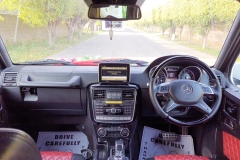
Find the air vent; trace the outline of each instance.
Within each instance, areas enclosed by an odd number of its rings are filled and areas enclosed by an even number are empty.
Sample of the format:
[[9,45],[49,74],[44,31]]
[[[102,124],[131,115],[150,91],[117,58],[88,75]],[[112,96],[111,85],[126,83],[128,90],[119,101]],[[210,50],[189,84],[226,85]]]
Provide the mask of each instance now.
[[222,84],[221,81],[221,76],[217,76],[218,80],[219,80],[220,84]]
[[106,90],[94,90],[94,99],[104,99],[106,96]]
[[17,77],[17,73],[15,72],[6,72],[4,76],[4,81],[3,85],[6,86],[16,86]]
[[125,100],[134,100],[134,90],[123,90],[122,93],[122,99]]

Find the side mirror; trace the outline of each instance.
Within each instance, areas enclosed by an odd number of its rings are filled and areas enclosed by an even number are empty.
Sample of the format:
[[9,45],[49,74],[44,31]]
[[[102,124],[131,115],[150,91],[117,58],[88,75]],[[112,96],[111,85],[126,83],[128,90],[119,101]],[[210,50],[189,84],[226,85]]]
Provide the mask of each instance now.
[[139,6],[135,5],[119,5],[111,4],[113,5],[105,4],[92,4],[89,9],[88,13],[88,17],[91,19],[95,19],[111,21],[119,21],[132,20],[136,20],[141,18],[141,11]]

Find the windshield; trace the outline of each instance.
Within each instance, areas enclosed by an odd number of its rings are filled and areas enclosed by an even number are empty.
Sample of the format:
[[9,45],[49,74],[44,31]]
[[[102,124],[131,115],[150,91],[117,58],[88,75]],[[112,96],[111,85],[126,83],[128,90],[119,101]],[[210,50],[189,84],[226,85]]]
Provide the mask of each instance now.
[[[235,17],[240,7],[240,3],[234,0],[153,0],[148,0],[142,1],[138,4],[141,8],[143,17],[139,20],[118,22],[91,20],[87,18],[88,7],[83,0],[60,0],[56,1],[50,0],[0,0],[0,35],[14,64],[34,62],[40,62],[45,59],[51,59],[50,63],[56,60],[75,62],[80,62],[88,60],[115,59],[121,59],[142,60],[150,63],[156,58],[167,55],[188,55],[195,56],[209,65],[213,65],[215,62],[224,43]],[[115,15],[126,13],[124,9],[119,7],[119,11]],[[113,34],[108,31],[113,29]],[[105,10],[100,13],[105,14]]]

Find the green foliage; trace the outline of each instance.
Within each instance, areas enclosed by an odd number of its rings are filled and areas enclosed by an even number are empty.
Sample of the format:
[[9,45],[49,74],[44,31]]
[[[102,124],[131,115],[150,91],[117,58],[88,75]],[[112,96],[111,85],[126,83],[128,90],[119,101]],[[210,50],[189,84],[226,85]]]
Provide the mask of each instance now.
[[0,10],[16,11],[18,11],[20,5],[22,1],[23,0],[2,0],[0,3]]
[[[19,5],[20,7],[21,0],[0,0],[0,12],[3,11],[11,11],[9,12],[14,11],[12,12],[17,11],[19,10]],[[4,17],[0,15],[0,20],[4,20]]]
[[229,26],[231,25],[235,17],[237,12],[238,12],[240,7],[240,3],[238,1],[232,0],[213,0],[213,14],[216,20],[225,24],[223,25]]
[[236,1],[232,0],[176,0],[170,0],[164,5],[162,5],[151,11],[151,18],[144,16],[142,21],[139,22],[139,24],[146,25],[153,24],[151,25],[156,25],[162,28],[169,28],[174,25],[178,27],[185,26],[189,26],[190,28],[194,28],[200,33],[205,34],[206,29],[210,27],[212,22],[217,23],[224,23],[224,25],[229,26],[232,22],[238,11],[240,7],[240,3]]
[[21,7],[19,17],[25,22],[29,24],[30,26],[35,27],[40,27],[47,26],[49,22],[53,22],[63,18],[65,17],[66,9],[67,9],[66,2],[65,0],[40,0],[42,1],[36,0],[24,0]]
[[157,26],[162,28],[162,34],[167,29],[169,29],[169,37],[172,37],[172,34],[175,34],[176,28],[180,28],[179,39],[181,39],[182,30],[185,25],[189,28],[188,39],[188,43],[191,43],[191,38],[193,33],[197,33],[204,37],[202,48],[205,50],[208,37],[209,31],[216,26],[220,29],[224,29],[229,28],[233,21],[240,7],[240,3],[235,0],[175,0],[168,0],[167,3],[156,8],[151,11],[151,16],[143,17],[143,20],[140,21],[138,26],[151,27],[151,25]]
[[[14,44],[6,43],[6,47],[13,63],[18,63],[27,61],[40,60],[48,58],[50,56],[60,52],[61,51],[79,43],[88,39],[96,35],[92,34],[88,34],[85,32],[84,32],[82,37],[80,40],[78,39],[75,40],[70,43],[68,41],[68,37],[62,37],[57,40],[55,45],[55,49],[49,48],[47,40],[33,40],[29,42],[23,42]],[[71,57],[74,58],[82,58],[80,57]],[[67,57],[63,57],[61,58],[65,58]]]
[[167,19],[165,14],[167,13],[163,11],[164,9],[164,7],[159,7],[153,10],[155,14],[154,13],[153,18],[155,22],[155,24],[161,28],[165,29],[169,27],[170,27],[170,21]]
[[66,6],[67,10],[66,8],[65,18],[64,19],[72,18],[77,15],[81,15],[82,17],[87,18],[88,8],[85,3],[84,1],[74,0],[65,1],[67,0],[64,1],[67,2]]
[[2,0],[0,3],[0,10],[17,11],[19,11],[19,17],[26,23],[33,27],[43,27],[47,26],[49,22],[62,21],[63,21],[69,18],[73,18],[75,15],[79,15],[80,13],[83,17],[87,17],[87,7],[84,1],[74,0],[21,0]]
[[49,36],[49,46],[54,48],[54,43],[56,38],[57,32],[57,28],[61,22],[66,23],[69,31],[69,39],[71,42],[74,29],[75,25],[80,21],[87,18],[87,7],[84,1],[74,0],[18,0],[2,0],[0,3],[0,10],[4,10],[13,11],[18,13],[18,17],[22,19],[26,23],[32,27],[47,27]]

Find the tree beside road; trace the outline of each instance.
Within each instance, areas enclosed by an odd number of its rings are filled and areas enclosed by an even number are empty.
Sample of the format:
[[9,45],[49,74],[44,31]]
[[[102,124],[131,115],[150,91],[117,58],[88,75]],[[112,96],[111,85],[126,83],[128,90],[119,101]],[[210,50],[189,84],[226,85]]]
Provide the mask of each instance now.
[[[135,25],[141,27],[153,28],[156,26],[162,29],[163,36],[167,28],[169,31],[169,37],[174,39],[176,30],[178,27],[180,31],[178,36],[180,40],[182,36],[182,31],[183,27],[188,27],[189,29],[188,42],[191,43],[191,38],[194,33],[199,34],[197,35],[203,36],[202,48],[205,49],[206,45],[208,39],[209,31],[216,28],[223,31],[226,31],[226,28],[230,28],[238,11],[239,11],[240,5],[239,1],[227,0],[180,0],[182,1],[176,0],[168,0],[167,3],[156,8],[151,10],[150,14],[143,14],[143,18],[139,22],[135,22]],[[149,18],[150,15],[153,18]]]
[[[26,23],[32,27],[47,27],[49,38],[49,45],[52,49],[54,46],[56,37],[59,24],[61,23],[65,23],[68,29],[69,33],[69,41],[72,41],[72,37],[74,32],[74,29],[77,25],[79,34],[82,32],[82,27],[88,22],[87,13],[88,8],[84,2],[84,1],[73,0],[69,1],[63,0],[40,0],[42,1],[36,0],[2,0],[0,3],[0,10],[7,10],[11,12],[18,13],[18,17],[20,18]],[[4,19],[0,17],[1,20],[5,20]],[[81,38],[81,35],[77,37]]]

